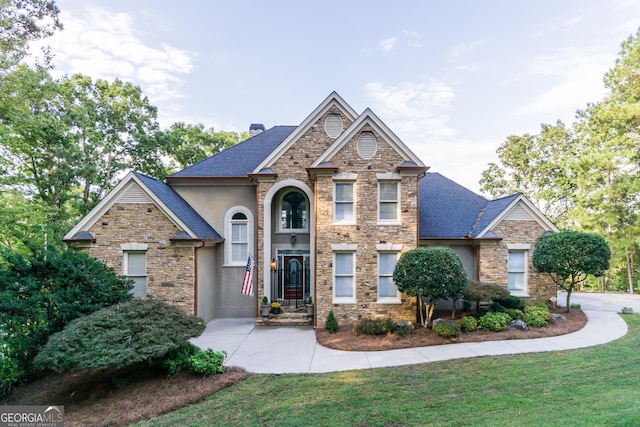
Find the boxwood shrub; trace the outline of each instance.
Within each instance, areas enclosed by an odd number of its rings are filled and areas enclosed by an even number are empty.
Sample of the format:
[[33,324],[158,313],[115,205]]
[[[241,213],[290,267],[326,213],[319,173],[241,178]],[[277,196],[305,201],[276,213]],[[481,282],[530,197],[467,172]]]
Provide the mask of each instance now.
[[466,316],[461,319],[460,324],[462,330],[468,332],[472,332],[476,330],[477,330],[478,324],[477,320],[475,317],[471,316]]
[[489,312],[482,316],[479,320],[479,324],[483,329],[496,332],[501,332],[506,330],[508,324],[511,320],[510,316],[506,313],[496,312]]
[[434,325],[433,329],[439,336],[447,338],[456,337],[460,334],[461,329],[461,325],[453,320],[443,320],[438,322],[438,323]]

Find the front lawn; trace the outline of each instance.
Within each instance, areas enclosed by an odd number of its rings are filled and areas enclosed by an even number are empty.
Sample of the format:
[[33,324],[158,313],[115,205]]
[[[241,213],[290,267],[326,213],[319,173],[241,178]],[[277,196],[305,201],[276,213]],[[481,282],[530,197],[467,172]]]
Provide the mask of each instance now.
[[425,425],[464,426],[470,425],[547,426],[570,425],[591,426],[614,425],[640,425],[640,315],[622,315],[629,326],[628,335],[614,342],[595,347],[569,351],[466,359],[391,368],[311,375],[255,375],[236,385],[216,393],[206,400],[141,424],[145,426],[277,425],[281,426],[346,425],[386,426],[391,425]]

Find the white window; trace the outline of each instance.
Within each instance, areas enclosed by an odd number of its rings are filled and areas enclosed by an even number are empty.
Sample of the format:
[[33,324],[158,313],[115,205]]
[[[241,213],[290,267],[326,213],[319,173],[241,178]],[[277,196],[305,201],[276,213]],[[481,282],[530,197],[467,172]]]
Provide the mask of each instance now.
[[355,207],[354,186],[353,182],[335,182],[334,187],[334,223],[341,224],[355,224]]
[[378,302],[385,303],[400,303],[400,298],[398,290],[393,280],[393,274],[398,258],[398,252],[378,252]]
[[515,295],[525,295],[527,292],[527,251],[518,251],[510,250],[508,256],[508,290]]
[[252,251],[253,239],[253,216],[247,208],[241,206],[237,206],[230,209],[225,215],[225,266],[246,266],[248,253]]
[[355,303],[355,252],[334,252],[334,261],[333,266],[334,274],[333,297],[333,303]]
[[399,182],[379,182],[378,189],[379,202],[378,217],[378,221],[381,223],[398,223],[400,219],[399,210]]
[[146,252],[142,251],[124,251],[124,275],[133,280],[134,285],[131,291],[134,297],[146,297]]

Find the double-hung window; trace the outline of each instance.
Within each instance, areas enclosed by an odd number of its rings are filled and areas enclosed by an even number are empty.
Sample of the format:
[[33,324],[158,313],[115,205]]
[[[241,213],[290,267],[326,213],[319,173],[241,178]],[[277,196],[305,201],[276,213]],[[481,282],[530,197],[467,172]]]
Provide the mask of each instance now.
[[398,258],[398,252],[378,252],[378,302],[383,303],[399,303],[400,299],[398,290],[393,280],[393,274]]
[[353,244],[332,244],[333,256],[333,303],[338,304],[343,303],[348,304],[352,304],[356,302],[355,279],[355,273],[356,253],[357,245]]
[[515,295],[523,295],[527,293],[527,252],[522,250],[509,250],[508,257],[508,290]]
[[334,182],[334,223],[341,224],[353,224],[355,221],[355,207],[354,186],[354,182]]
[[248,251],[248,218],[244,213],[238,212],[233,215],[231,221],[231,263],[236,264],[246,262]]
[[134,297],[146,297],[146,280],[147,282],[146,273],[146,252],[142,251],[124,251],[124,271],[126,276],[135,282],[131,291]]
[[399,192],[400,186],[398,181],[380,181],[378,185],[378,223],[399,223],[400,219],[400,197]]

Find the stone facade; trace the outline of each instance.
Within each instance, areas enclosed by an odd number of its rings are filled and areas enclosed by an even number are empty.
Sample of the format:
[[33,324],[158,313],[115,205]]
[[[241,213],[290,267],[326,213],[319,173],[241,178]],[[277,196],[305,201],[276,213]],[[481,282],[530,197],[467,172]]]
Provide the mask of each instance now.
[[123,274],[124,255],[121,244],[146,244],[147,284],[147,296],[160,299],[183,309],[186,313],[195,314],[195,289],[194,248],[190,245],[184,248],[169,241],[169,237],[177,234],[179,230],[153,203],[115,203],[89,230],[97,239],[87,250],[90,255],[101,260],[118,274]]
[[493,243],[483,243],[479,251],[479,281],[501,284],[506,288],[508,281],[508,267],[509,245],[530,245],[527,251],[527,292],[529,296],[526,301],[548,301],[550,297],[557,294],[556,286],[552,279],[546,274],[538,274],[532,264],[532,256],[536,241],[546,230],[535,220],[521,221],[503,220],[492,230],[503,239]]

